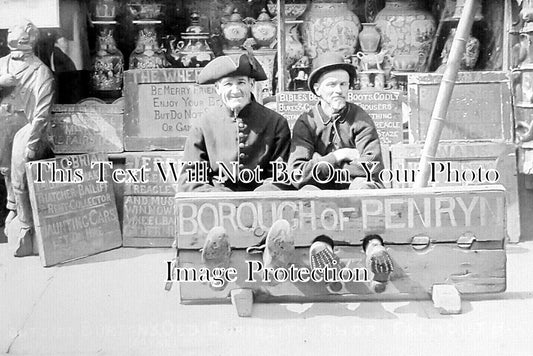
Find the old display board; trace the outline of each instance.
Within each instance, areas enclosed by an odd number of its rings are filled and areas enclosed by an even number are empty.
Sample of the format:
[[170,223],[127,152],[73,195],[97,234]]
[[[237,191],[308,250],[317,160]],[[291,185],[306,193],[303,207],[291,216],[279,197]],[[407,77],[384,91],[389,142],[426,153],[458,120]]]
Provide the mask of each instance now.
[[[453,143],[445,142],[438,145],[434,167],[430,175],[428,186],[468,186],[486,184],[502,184],[506,189],[507,213],[507,231],[511,242],[518,242],[521,235],[516,158],[516,149],[514,144],[483,142],[471,143]],[[392,171],[387,173],[387,179],[391,178],[393,187],[407,188],[413,186],[414,175],[417,170],[423,148],[423,144],[406,144],[402,145],[393,145],[391,150],[392,156]],[[496,171],[499,177],[496,182]]]
[[[44,266],[49,266],[122,246],[122,240],[114,194],[110,179],[110,172],[108,168],[104,169],[104,183],[97,182],[99,178],[99,169],[95,167],[91,168],[91,163],[108,161],[105,154],[91,154],[75,155],[41,161],[41,173],[36,163],[28,163],[26,167],[28,178],[31,202],[40,257]],[[61,179],[68,179],[72,182],[60,183]]]
[[[511,96],[509,80],[505,72],[474,72],[459,72],[453,91],[440,141],[473,141],[480,140],[484,141],[513,142],[513,129],[514,131],[511,109]],[[408,93],[408,101],[410,109],[409,125],[410,143],[421,143],[425,140],[436,98],[442,78],[441,74],[424,73],[409,76]]]
[[183,149],[192,121],[214,107],[222,105],[213,85],[196,85],[195,81],[200,69],[177,69],[138,69],[125,72],[125,84],[124,145],[126,151],[179,150]]
[[[394,189],[347,191],[312,191],[184,194],[176,197],[177,210],[178,266],[184,268],[203,268],[200,250],[204,243],[207,232],[213,225],[223,225],[227,231],[232,248],[230,266],[237,268],[237,282],[231,282],[224,290],[217,291],[202,283],[180,283],[181,302],[228,302],[231,289],[253,289],[256,301],[296,301],[300,302],[356,299],[427,298],[434,284],[452,284],[463,294],[500,292],[506,289],[506,260],[504,247],[505,231],[505,195],[503,186],[477,186],[473,187],[445,187],[414,189]],[[394,271],[384,294],[374,294],[365,282],[346,283],[339,293],[328,292],[324,284],[316,283],[285,282],[274,286],[263,283],[260,276],[255,282],[248,281],[248,260],[260,260],[261,255],[247,255],[245,248],[261,241],[256,229],[267,231],[273,220],[284,217],[291,224],[297,252],[294,262],[296,266],[309,266],[308,248],[318,235],[324,234],[336,241],[335,249],[344,265],[351,267],[365,267],[365,256],[362,252],[361,241],[367,234],[378,234],[383,237],[394,264]]]
[[123,120],[124,104],[123,100],[113,104],[107,104],[96,101],[88,101],[81,104],[60,104],[52,106],[52,121],[50,130],[53,138],[54,148],[54,153],[59,154],[72,154],[77,153],[100,152],[117,153],[123,151]]
[[125,183],[124,192],[123,246],[146,247],[170,247],[175,239],[175,224],[174,197],[177,191],[176,180],[180,172],[179,160],[182,156],[182,152],[147,152],[143,153],[133,153],[126,155],[126,169],[134,169],[138,178],[143,174],[145,182],[129,180]]

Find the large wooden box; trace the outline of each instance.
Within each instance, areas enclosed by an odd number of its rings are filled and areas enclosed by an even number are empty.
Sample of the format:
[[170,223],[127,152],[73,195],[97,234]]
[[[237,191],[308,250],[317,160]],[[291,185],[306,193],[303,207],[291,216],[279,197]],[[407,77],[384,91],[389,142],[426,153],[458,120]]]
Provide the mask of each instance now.
[[[462,294],[501,292],[506,288],[505,225],[505,194],[502,186],[475,186],[471,187],[446,187],[415,189],[393,189],[350,191],[312,191],[180,194],[176,197],[177,217],[178,267],[199,269],[203,266],[200,250],[211,227],[221,225],[227,230],[232,248],[230,266],[237,268],[237,280],[220,292],[200,283],[180,283],[181,302],[229,302],[230,290],[243,288],[252,289],[255,301],[296,301],[300,302],[342,300],[360,300],[398,298],[427,298],[434,284],[453,284]],[[339,293],[329,293],[323,283],[286,282],[276,285],[264,283],[259,276],[255,281],[248,281],[248,261],[259,261],[261,255],[247,255],[246,248],[260,242],[262,232],[268,231],[272,221],[281,218],[288,220],[293,230],[297,254],[295,266],[309,266],[308,248],[317,236],[324,234],[335,240],[335,250],[345,265],[351,267],[364,267],[365,256],[361,248],[361,240],[368,234],[379,234],[384,240],[395,266],[388,289],[382,294],[374,294],[366,283],[346,283]],[[426,246],[420,246],[420,241],[426,241]]]
[[[521,234],[516,159],[516,149],[514,144],[498,143],[445,143],[439,144],[436,155],[433,173],[431,174],[427,185],[436,187],[441,186],[468,186],[486,184],[501,184],[506,188],[508,232],[510,241],[518,242]],[[413,177],[417,170],[423,148],[423,144],[407,144],[405,145],[393,145],[391,150],[392,156],[392,175],[387,176],[393,178],[393,187],[408,188],[413,186]],[[499,179],[494,183],[496,171],[499,175]]]
[[[506,72],[459,72],[457,78],[449,105],[440,141],[484,141],[513,142],[514,132],[511,105],[511,96],[509,80]],[[425,141],[433,109],[442,79],[442,74],[423,73],[409,76],[408,93],[408,101],[410,109],[409,124],[410,143],[420,143]]]
[[55,154],[68,154],[102,152],[113,153],[117,153],[122,152],[124,148],[123,141],[123,125],[124,101],[120,100],[112,104],[107,104],[94,100],[78,104],[59,104],[52,106],[52,112],[51,125],[50,129],[54,145],[53,149]]

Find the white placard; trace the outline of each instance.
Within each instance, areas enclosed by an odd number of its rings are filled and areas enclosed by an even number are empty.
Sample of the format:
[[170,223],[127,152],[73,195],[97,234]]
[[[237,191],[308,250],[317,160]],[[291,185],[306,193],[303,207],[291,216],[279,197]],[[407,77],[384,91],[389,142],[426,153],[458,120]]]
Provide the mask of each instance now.
[[49,28],[60,27],[59,18],[59,0],[0,0],[0,29],[4,29],[9,28],[13,25],[21,18],[26,18],[32,21],[38,28]]

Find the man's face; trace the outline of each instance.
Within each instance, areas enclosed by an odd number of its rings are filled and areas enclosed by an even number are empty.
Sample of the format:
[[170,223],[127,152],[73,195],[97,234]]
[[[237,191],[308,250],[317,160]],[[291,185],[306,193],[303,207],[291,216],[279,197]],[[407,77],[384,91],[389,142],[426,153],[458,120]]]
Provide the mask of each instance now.
[[340,69],[336,70],[324,73],[314,85],[314,89],[317,95],[321,100],[322,104],[330,107],[335,113],[345,107],[349,86],[350,77],[347,71]]
[[221,98],[222,102],[232,111],[238,110],[239,111],[251,102],[251,95],[254,84],[254,80],[246,76],[237,76],[233,77],[224,77],[214,84],[217,93]]

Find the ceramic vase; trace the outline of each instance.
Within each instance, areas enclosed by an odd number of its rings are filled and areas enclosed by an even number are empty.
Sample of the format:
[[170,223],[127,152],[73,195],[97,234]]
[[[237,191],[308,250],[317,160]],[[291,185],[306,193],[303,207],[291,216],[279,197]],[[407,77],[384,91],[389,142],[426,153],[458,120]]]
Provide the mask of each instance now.
[[386,50],[389,56],[394,57],[400,55],[412,55],[413,58],[419,58],[414,71],[422,71],[427,61],[436,29],[435,19],[430,12],[423,10],[417,0],[405,0],[401,1],[393,0],[387,0],[385,6],[377,15],[375,20],[377,27],[381,34],[381,46],[382,50]]
[[304,14],[303,22],[301,25],[301,31],[303,42],[307,55],[312,59],[325,52],[338,52],[342,54],[346,57],[350,57],[353,54],[358,43],[358,37],[360,30],[360,22],[358,17],[349,9],[346,1],[333,0],[326,2],[324,1],[311,3]]
[[359,35],[359,43],[362,51],[366,53],[373,53],[377,52],[379,45],[381,37],[376,27],[376,23],[362,23],[363,28]]

